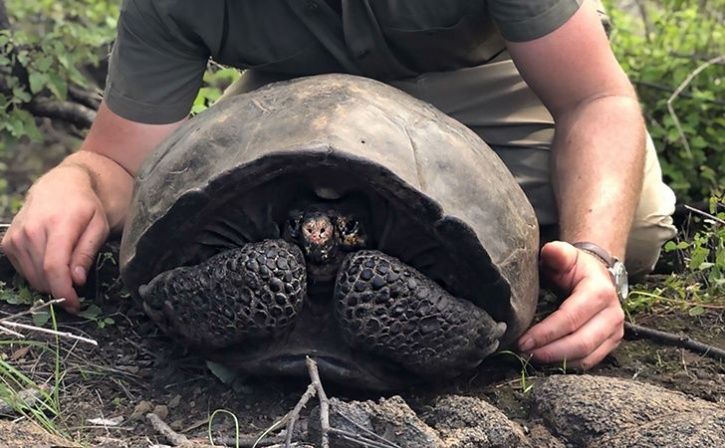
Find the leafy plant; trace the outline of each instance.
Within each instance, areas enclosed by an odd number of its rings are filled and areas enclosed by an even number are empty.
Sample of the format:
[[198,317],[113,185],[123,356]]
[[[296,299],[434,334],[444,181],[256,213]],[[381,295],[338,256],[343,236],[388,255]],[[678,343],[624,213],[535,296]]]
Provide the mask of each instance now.
[[72,85],[86,87],[95,83],[87,69],[99,66],[106,57],[114,37],[120,2],[113,0],[33,0],[4,0],[8,15],[9,27],[0,30],[0,131],[5,138],[19,139],[25,136],[38,141],[42,138],[32,115],[27,107],[37,95],[62,101],[67,100]]
[[725,125],[725,83],[722,78],[725,73],[725,27],[723,19],[725,0],[664,0],[658,1],[638,0],[638,11],[624,11],[618,6],[622,3],[609,0],[608,11],[613,23],[612,46],[619,61],[636,86],[648,120],[649,130],[656,144],[666,181],[683,201],[706,199],[712,190],[725,184],[725,133],[721,132]]
[[693,317],[701,315],[711,308],[719,310],[725,309],[725,205],[721,196],[712,196],[709,201],[709,212],[694,210],[691,217],[698,229],[690,236],[686,227],[675,240],[667,242],[663,248],[664,252],[672,254],[680,259],[684,268],[683,272],[669,275],[652,288],[645,284],[636,286],[625,303],[625,309],[629,314],[651,310],[654,305],[660,304],[681,309]]

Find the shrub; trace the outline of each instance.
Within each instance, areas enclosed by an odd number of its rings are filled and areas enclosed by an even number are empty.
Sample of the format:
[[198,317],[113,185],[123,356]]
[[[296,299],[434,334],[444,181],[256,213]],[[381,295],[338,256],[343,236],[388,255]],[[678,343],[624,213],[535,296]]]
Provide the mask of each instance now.
[[[725,108],[723,76],[725,72],[725,28],[723,24],[725,0],[685,0],[637,1],[638,8],[621,9],[622,1],[609,0],[608,11],[613,21],[612,45],[619,60],[638,90],[648,122],[649,129],[659,153],[666,182],[673,188],[680,199],[685,201],[702,200],[725,184]],[[668,109],[668,101],[671,97],[672,112]]]

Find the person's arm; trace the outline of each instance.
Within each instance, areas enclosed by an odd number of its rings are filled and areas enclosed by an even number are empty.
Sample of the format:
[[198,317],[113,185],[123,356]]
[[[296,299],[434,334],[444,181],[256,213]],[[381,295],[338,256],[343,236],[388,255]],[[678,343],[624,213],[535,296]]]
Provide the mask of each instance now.
[[[193,25],[202,16],[207,23],[217,23],[223,16],[223,4],[214,1],[212,5],[192,2],[159,2],[151,0],[125,0],[122,5],[117,37],[109,61],[109,72],[102,104],[91,129],[79,151],[69,156],[58,166],[39,179],[30,190],[23,207],[13,221],[1,243],[2,248],[18,271],[38,290],[66,299],[64,307],[71,311],[79,310],[79,301],[73,285],[82,285],[100,247],[111,230],[121,231],[132,195],[134,175],[147,155],[186,118],[200,86],[210,51],[197,36]],[[182,15],[186,19],[176,22],[181,6],[189,8]]]
[[589,254],[578,250],[569,244],[579,241],[592,241],[620,259],[624,259],[627,239],[641,188],[644,158],[645,130],[636,94],[614,57],[598,17],[590,1],[585,3],[564,25],[549,34],[528,42],[508,42],[508,48],[523,77],[552,113],[556,124],[553,151],[552,181],[559,211],[560,242],[550,243],[541,250],[542,272],[568,295],[558,310],[524,334],[519,341],[520,349],[542,362],[567,361],[567,365],[588,368],[596,364],[618,345],[623,335],[624,315],[608,273],[602,263]]
[[79,151],[67,157],[63,162],[43,176],[33,185],[20,212],[16,215],[1,244],[4,252],[18,271],[39,291],[51,293],[56,298],[65,298],[64,308],[76,312],[79,308],[78,297],[72,285],[84,284],[97,252],[110,231],[119,231],[122,227],[131,198],[134,176],[144,158],[182,122],[163,125],[151,125],[132,122],[112,112],[104,103],[100,108],[93,125]]

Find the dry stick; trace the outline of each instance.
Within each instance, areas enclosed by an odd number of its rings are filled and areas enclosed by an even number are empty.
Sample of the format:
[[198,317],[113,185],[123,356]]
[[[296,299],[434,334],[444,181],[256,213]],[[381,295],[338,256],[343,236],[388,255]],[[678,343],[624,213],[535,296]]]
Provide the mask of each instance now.
[[316,362],[308,356],[306,360],[308,371],[312,384],[316,390],[320,407],[321,442],[321,448],[329,448],[329,434],[330,430],[329,415],[329,400],[322,386]]
[[92,339],[80,336],[78,336],[68,332],[62,332],[54,330],[48,329],[43,328],[31,325],[14,322],[0,321],[3,326],[14,328],[18,328],[52,335],[64,338],[66,338],[88,343],[92,345],[97,346],[98,342]]
[[712,65],[722,63],[725,59],[725,55],[721,55],[707,61],[698,67],[691,73],[687,77],[673,93],[667,101],[667,107],[670,115],[688,154],[691,154],[689,143],[685,135],[678,117],[676,114],[672,105],[674,101],[696,76],[698,76],[703,70]]
[[679,335],[638,325],[627,322],[625,322],[625,333],[628,339],[637,339],[646,338],[665,345],[685,348],[699,354],[716,359],[721,361],[725,361],[725,350],[723,349],[694,340],[685,335]]
[[706,217],[704,218],[710,219],[720,224],[725,225],[725,220],[723,220],[711,214],[690,206],[686,204],[683,204],[684,208],[692,212],[700,215]]
[[379,435],[355,421],[346,414],[338,409],[337,414],[359,430],[370,435],[378,443],[385,445],[385,448],[403,448],[398,445],[390,441]]
[[12,330],[16,328],[43,333],[88,343],[97,347],[98,343],[95,340],[68,332],[64,332],[11,321],[14,319],[34,313],[46,307],[64,302],[66,298],[60,298],[34,305],[30,308],[24,311],[0,319],[0,330],[17,337],[24,338],[24,335]]
[[348,431],[342,430],[335,428],[331,428],[330,432],[337,435],[342,438],[348,441],[359,445],[365,448],[391,448],[391,445],[385,443],[381,443],[377,441]]
[[24,339],[25,337],[24,335],[20,333],[0,325],[0,332],[3,332],[20,339]]
[[296,405],[288,416],[288,422],[286,428],[286,432],[287,432],[284,444],[285,448],[291,448],[292,438],[294,433],[295,425],[298,420],[302,410],[310,400],[316,395],[317,391],[314,385],[310,384]]
[[308,356],[306,362],[311,381],[311,385],[315,388],[320,406],[321,443],[321,448],[329,448],[329,434],[330,430],[329,415],[329,400],[322,386],[316,362]]
[[7,320],[13,320],[19,317],[31,314],[50,306],[50,305],[59,304],[64,302],[67,300],[64,298],[59,298],[40,303],[35,304],[28,309],[18,313],[10,315],[0,319],[0,322],[3,322]]
[[192,442],[185,436],[174,431],[155,413],[151,412],[146,414],[146,417],[156,431],[162,435],[174,446],[191,446]]

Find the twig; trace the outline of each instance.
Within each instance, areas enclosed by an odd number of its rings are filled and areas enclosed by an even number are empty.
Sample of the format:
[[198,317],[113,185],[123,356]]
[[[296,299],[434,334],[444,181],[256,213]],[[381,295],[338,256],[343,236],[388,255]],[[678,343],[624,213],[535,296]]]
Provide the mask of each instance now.
[[298,402],[293,409],[288,415],[288,422],[286,428],[286,437],[284,443],[285,448],[291,448],[292,438],[294,434],[295,425],[299,418],[299,416],[302,410],[310,400],[316,395],[317,391],[314,384],[310,384]]
[[358,429],[368,434],[380,443],[385,445],[385,448],[403,448],[398,445],[392,442],[377,434],[355,421],[346,414],[339,410],[335,412],[350,424],[354,426]]
[[10,315],[0,319],[0,324],[7,320],[13,320],[36,312],[55,304],[59,304],[64,302],[67,300],[64,298],[60,298],[58,299],[53,299],[46,302],[39,302],[33,305],[28,309],[18,313]]
[[2,320],[4,321],[0,321],[3,326],[14,328],[18,328],[52,335],[65,338],[76,340],[90,344],[96,346],[98,345],[98,342],[92,339],[80,336],[78,336],[68,332],[63,332],[54,330],[16,322],[11,322]]
[[312,384],[316,390],[318,399],[320,406],[321,443],[321,448],[329,448],[329,434],[330,430],[329,413],[329,400],[322,386],[316,362],[308,356],[306,359],[306,363]]
[[24,335],[20,333],[0,325],[0,332],[3,332],[12,336],[16,337],[20,339],[24,339],[25,337]]
[[331,428],[329,433],[335,434],[344,439],[348,441],[359,445],[365,448],[391,448],[391,444],[377,442],[376,440],[372,439],[347,431],[335,428]]
[[35,116],[51,118],[52,119],[59,119],[77,126],[82,129],[88,129],[92,124],[96,115],[96,111],[82,104],[66,101],[62,101],[43,99],[33,99],[32,101],[23,106]]
[[[660,84],[648,81],[636,80],[631,81],[639,87],[644,87],[660,91],[665,92],[671,95],[674,90],[674,87],[662,84]],[[725,101],[720,100],[716,99],[697,99],[700,101],[721,106],[725,106]],[[679,95],[684,98],[693,99],[693,95],[684,92]]]
[[192,443],[186,436],[177,433],[170,428],[157,414],[151,412],[146,414],[146,417],[149,421],[154,429],[168,440],[173,446],[182,447],[187,447],[192,445]]
[[63,303],[66,299],[64,298],[59,298],[40,303],[35,304],[26,310],[0,319],[0,330],[19,338],[24,338],[24,335],[11,329],[20,329],[38,332],[83,342],[96,346],[99,343],[93,339],[73,334],[73,333],[44,328],[32,325],[15,322],[13,320],[36,312],[55,304]]
[[666,345],[685,348],[699,354],[716,359],[721,361],[725,360],[725,350],[720,348],[691,339],[689,336],[676,334],[625,322],[625,336],[629,339],[641,339],[645,338]]
[[684,208],[694,213],[698,214],[714,221],[720,224],[725,225],[725,220],[723,220],[711,214],[690,206],[686,204],[683,204]]
[[686,79],[682,82],[670,97],[667,102],[667,107],[670,114],[677,129],[683,144],[685,147],[688,154],[691,154],[689,143],[685,135],[678,117],[676,114],[672,105],[674,101],[696,76],[711,65],[719,63],[725,60],[725,55],[720,55],[705,62],[688,75]]
[[102,95],[98,88],[92,88],[92,90],[87,90],[74,85],[68,85],[68,94],[74,101],[83,105],[93,110],[97,110],[99,107],[102,100]]

